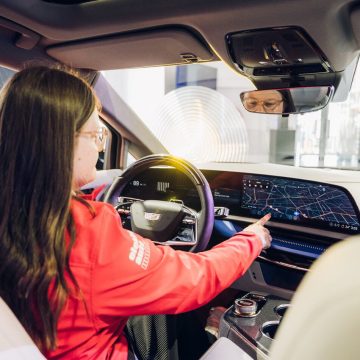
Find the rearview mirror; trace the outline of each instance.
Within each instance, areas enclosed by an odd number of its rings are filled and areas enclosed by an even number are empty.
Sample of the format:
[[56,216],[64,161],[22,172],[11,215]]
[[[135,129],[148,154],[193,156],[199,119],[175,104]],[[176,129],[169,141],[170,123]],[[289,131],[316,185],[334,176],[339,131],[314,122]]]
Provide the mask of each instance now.
[[309,112],[321,109],[327,105],[333,94],[334,88],[331,86],[321,86],[317,87],[304,87],[280,89],[262,90],[257,90],[240,93],[240,98],[245,109],[250,112],[272,114],[292,114]]

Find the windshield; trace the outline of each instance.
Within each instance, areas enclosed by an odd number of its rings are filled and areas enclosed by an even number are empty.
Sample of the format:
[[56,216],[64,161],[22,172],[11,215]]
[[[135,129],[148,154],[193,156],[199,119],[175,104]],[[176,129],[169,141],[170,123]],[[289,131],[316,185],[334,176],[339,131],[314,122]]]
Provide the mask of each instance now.
[[183,157],[195,163],[211,162],[252,162],[273,163],[309,167],[326,167],[356,170],[360,168],[360,74],[357,70],[350,94],[346,102],[338,103],[331,103],[323,110],[302,115],[291,115],[287,118],[271,114],[258,114],[246,112],[238,97],[241,92],[255,89],[254,85],[246,78],[237,74],[221,62],[203,64],[150,68],[104,71],[104,76],[127,104],[133,109],[153,133],[168,150],[172,154]]

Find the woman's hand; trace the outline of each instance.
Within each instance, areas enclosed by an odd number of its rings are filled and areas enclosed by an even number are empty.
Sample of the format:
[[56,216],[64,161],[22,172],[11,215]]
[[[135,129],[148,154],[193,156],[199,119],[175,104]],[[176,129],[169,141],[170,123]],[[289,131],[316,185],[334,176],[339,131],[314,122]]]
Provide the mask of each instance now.
[[271,245],[272,238],[268,229],[267,230],[264,226],[271,217],[271,216],[270,212],[256,222],[250,225],[243,229],[243,231],[255,233],[261,240],[263,244],[263,249],[268,249]]

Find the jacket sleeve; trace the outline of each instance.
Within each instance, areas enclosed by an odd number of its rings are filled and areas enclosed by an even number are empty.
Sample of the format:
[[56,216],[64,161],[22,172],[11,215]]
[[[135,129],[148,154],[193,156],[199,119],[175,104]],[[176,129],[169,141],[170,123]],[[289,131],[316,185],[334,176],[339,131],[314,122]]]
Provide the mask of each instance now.
[[151,241],[121,227],[118,216],[112,209],[107,206],[97,218],[99,229],[98,234],[99,240],[95,242],[92,282],[92,292],[91,296],[93,309],[99,321],[108,323],[114,321],[113,317],[163,313],[172,314],[191,310],[205,304],[228,286],[245,272],[262,249],[261,241],[257,236],[251,233],[239,233],[210,250],[199,253],[191,253],[172,249],[168,246],[157,246]]

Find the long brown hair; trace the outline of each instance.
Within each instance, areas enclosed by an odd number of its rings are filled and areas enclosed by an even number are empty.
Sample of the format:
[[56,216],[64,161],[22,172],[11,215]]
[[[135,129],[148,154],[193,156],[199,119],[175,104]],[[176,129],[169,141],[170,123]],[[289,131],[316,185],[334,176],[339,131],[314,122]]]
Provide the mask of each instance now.
[[[69,71],[41,66],[26,69],[16,73],[2,91],[0,98],[0,295],[10,307],[37,344],[45,350],[54,349],[56,345],[56,331],[59,315],[71,290],[64,278],[67,272],[77,290],[78,286],[69,266],[69,255],[75,239],[75,232],[70,212],[75,134],[84,124],[95,109],[96,99],[89,85],[83,80]],[[70,235],[70,244],[66,247],[65,240],[66,229]]]

